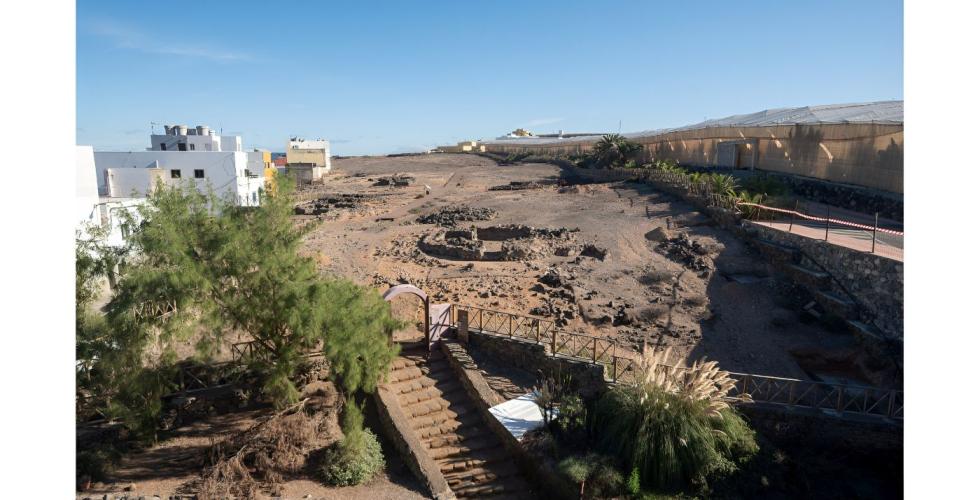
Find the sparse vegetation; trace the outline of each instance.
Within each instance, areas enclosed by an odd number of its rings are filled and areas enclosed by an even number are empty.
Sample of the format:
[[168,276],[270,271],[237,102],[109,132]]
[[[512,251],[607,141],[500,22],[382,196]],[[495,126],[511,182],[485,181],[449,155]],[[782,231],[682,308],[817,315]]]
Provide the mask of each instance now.
[[321,469],[324,481],[328,484],[336,486],[348,486],[360,484],[373,478],[384,468],[385,463],[380,444],[376,436],[368,429],[364,429],[362,408],[350,399],[346,405],[342,428],[345,436],[327,450]]
[[[372,390],[397,351],[388,342],[388,333],[400,324],[391,315],[388,306],[376,292],[341,279],[319,277],[312,259],[298,254],[298,247],[309,226],[296,226],[292,220],[291,183],[280,181],[277,194],[264,196],[261,208],[243,208],[189,185],[178,188],[159,186],[140,210],[140,225],[130,219],[131,234],[127,255],[112,257],[127,262],[106,308],[103,327],[86,316],[77,324],[80,390],[114,395],[103,410],[147,438],[155,437],[162,396],[174,388],[178,343],[192,342],[200,359],[210,359],[244,334],[255,342],[245,360],[261,377],[261,390],[266,398],[281,408],[297,401],[299,394],[292,379],[306,352],[320,348],[329,362],[334,380],[347,391]],[[111,270],[111,263],[92,263],[84,245],[76,252],[83,285],[90,275]],[[81,308],[91,300],[88,285],[80,287],[78,303]]]

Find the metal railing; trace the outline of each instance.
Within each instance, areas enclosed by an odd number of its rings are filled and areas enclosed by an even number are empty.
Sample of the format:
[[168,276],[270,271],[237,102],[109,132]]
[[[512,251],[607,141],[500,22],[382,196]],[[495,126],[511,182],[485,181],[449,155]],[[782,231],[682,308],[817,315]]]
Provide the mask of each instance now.
[[[468,313],[468,329],[514,340],[544,345],[547,355],[565,357],[585,362],[603,365],[605,381],[614,384],[637,384],[644,375],[639,359],[640,354],[631,347],[622,345],[615,341],[586,334],[566,332],[558,329],[553,321],[543,318],[510,313],[473,306],[453,304],[451,322],[458,326],[460,310]],[[903,420],[904,396],[901,390],[731,372],[730,376],[738,382],[727,397],[734,403],[747,402],[747,395],[753,403],[764,403],[790,408],[799,408],[823,411],[836,415],[859,415],[882,418],[899,422]]]

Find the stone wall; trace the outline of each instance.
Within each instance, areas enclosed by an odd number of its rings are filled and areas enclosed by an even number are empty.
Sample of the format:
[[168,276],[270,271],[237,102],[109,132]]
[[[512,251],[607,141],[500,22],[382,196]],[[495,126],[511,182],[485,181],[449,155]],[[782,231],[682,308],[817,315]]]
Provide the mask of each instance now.
[[875,325],[891,339],[904,340],[904,267],[902,262],[786,232],[753,223],[749,233],[774,242],[799,248],[802,252],[825,268],[867,309],[873,313]]
[[606,390],[603,365],[573,359],[561,356],[553,357],[548,354],[545,345],[517,339],[511,339],[476,331],[470,330],[467,335],[469,343],[500,362],[518,367],[530,373],[556,377],[560,374],[564,376],[570,376],[584,398],[590,398]]

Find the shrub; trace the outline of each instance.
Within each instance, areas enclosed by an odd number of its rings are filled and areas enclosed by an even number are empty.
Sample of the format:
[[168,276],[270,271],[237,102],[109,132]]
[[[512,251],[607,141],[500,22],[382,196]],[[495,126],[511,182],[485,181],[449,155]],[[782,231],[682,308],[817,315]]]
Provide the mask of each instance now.
[[362,409],[351,401],[346,406],[343,423],[344,438],[330,447],[325,454],[322,469],[323,478],[328,484],[336,486],[348,486],[360,484],[373,478],[384,468],[385,463],[380,443],[375,435],[368,429],[363,429],[363,418]]
[[629,140],[623,136],[618,134],[609,134],[603,136],[601,140],[594,145],[589,156],[589,163],[596,168],[610,168],[627,166],[628,163],[632,161],[632,169],[636,164],[636,156],[642,151],[643,146],[638,143]]
[[583,456],[574,456],[566,458],[559,463],[558,467],[560,472],[575,483],[579,484],[580,490],[580,498],[608,498],[618,496],[622,494],[625,482],[621,473],[616,466],[616,460],[612,457],[591,453]]
[[598,441],[601,448],[618,456],[631,467],[637,468],[640,482],[647,487],[680,489],[703,482],[713,474],[728,475],[758,451],[753,432],[744,421],[728,404],[726,397],[735,384],[727,373],[718,369],[715,362],[698,361],[689,368],[668,364],[669,350],[657,353],[645,348],[641,368],[643,378],[638,384],[617,387],[606,394],[596,408]]

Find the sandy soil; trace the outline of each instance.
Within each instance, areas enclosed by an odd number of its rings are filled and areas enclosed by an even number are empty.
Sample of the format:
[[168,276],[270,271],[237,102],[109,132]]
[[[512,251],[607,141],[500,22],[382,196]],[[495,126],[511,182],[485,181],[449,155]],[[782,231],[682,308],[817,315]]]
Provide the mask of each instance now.
[[[709,356],[731,371],[806,378],[790,351],[845,350],[852,348],[850,336],[830,333],[822,327],[800,321],[798,310],[789,310],[769,267],[732,235],[718,227],[691,206],[639,184],[619,183],[585,185],[563,188],[555,185],[523,190],[487,190],[513,181],[556,181],[562,176],[559,167],[543,164],[497,166],[492,160],[474,155],[441,154],[403,157],[369,157],[338,159],[326,184],[303,192],[309,198],[358,193],[371,197],[358,207],[333,210],[319,216],[296,216],[321,221],[307,238],[304,250],[315,256],[323,273],[341,275],[383,291],[398,282],[411,282],[431,294],[436,302],[451,302],[525,314],[546,313],[557,309],[567,322],[562,329],[611,337],[639,346],[644,342],[670,346],[686,357]],[[511,262],[454,260],[426,254],[418,250],[418,240],[438,227],[415,222],[418,216],[456,205],[497,210],[493,220],[460,223],[461,227],[516,224],[573,230],[576,243],[591,243],[609,251],[606,259],[548,256]],[[700,273],[658,251],[659,242],[648,237],[656,228],[666,228],[669,219],[672,235],[683,233],[707,250],[708,271]],[[539,278],[555,265],[570,276],[575,297],[556,297],[553,290],[539,284]],[[416,181],[408,187],[372,186],[379,178],[396,174],[412,175]],[[401,318],[416,320],[420,317],[412,301],[396,307]],[[630,317],[626,325],[616,320],[617,314]]]

